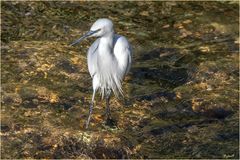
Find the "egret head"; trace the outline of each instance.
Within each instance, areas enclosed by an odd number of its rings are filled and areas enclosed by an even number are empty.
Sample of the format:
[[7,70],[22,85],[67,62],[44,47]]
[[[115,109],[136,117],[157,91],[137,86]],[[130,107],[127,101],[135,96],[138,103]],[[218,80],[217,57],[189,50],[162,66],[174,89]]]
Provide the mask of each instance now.
[[94,37],[101,37],[106,35],[111,34],[114,32],[113,25],[112,21],[110,19],[104,18],[100,18],[102,19],[98,19],[92,26],[90,30],[91,31],[98,31],[90,36]]
[[72,46],[78,43],[84,39],[88,37],[101,37],[111,35],[115,32],[114,31],[113,24],[111,20],[106,18],[103,18],[99,19],[91,26],[90,31],[89,31],[79,39],[75,41],[71,44],[70,45]]

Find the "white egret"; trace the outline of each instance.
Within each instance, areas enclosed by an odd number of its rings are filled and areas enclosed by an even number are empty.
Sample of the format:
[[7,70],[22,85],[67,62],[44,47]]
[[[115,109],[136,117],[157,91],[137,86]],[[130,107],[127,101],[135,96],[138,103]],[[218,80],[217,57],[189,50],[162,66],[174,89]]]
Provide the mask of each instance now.
[[88,128],[94,104],[94,100],[96,92],[99,88],[103,99],[104,95],[106,99],[106,113],[109,119],[110,115],[110,109],[109,104],[110,96],[112,91],[117,97],[119,94],[123,95],[122,85],[121,83],[125,76],[128,72],[130,68],[132,61],[132,53],[131,46],[126,38],[123,36],[115,34],[113,24],[111,20],[106,18],[101,18],[96,21],[92,26],[89,32],[88,32],[79,39],[72,43],[71,45],[75,45],[84,39],[88,37],[98,37],[95,41],[90,47],[88,51],[87,59],[88,65],[88,69],[92,78],[93,93],[92,98],[91,104],[89,110],[89,114],[86,123],[86,128]]

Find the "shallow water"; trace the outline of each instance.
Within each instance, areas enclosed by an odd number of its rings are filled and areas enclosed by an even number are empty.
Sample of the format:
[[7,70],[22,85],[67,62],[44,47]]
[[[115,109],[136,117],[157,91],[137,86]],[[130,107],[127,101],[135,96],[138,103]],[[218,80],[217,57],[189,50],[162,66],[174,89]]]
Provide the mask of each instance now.
[[[239,4],[235,2],[2,2],[1,77],[2,94],[1,113],[1,158],[168,158],[239,158],[239,116],[238,87],[239,71]],[[133,65],[130,72],[124,82],[125,97],[118,99],[112,96],[111,105],[113,123],[106,123],[104,116],[105,102],[97,95],[92,121],[88,130],[83,127],[87,114],[92,92],[91,85],[91,78],[88,73],[86,62],[86,52],[93,39],[87,40],[75,47],[67,45],[87,31],[93,22],[99,17],[108,17],[114,21],[116,32],[127,37],[132,45],[134,50]]]

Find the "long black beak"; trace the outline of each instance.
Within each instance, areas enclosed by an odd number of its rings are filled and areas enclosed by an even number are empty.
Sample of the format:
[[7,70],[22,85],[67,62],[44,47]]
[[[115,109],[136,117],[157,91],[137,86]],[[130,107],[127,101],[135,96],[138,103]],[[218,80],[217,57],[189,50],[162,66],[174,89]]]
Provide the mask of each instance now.
[[69,45],[72,46],[80,42],[86,38],[90,36],[99,31],[100,30],[96,30],[94,31],[89,31],[80,38],[75,41],[74,42]]

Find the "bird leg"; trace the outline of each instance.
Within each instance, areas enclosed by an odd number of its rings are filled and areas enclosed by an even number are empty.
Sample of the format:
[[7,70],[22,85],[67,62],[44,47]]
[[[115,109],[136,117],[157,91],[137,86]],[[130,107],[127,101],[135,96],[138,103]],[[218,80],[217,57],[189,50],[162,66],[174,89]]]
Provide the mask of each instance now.
[[95,104],[91,103],[89,109],[89,113],[86,123],[86,129],[87,129],[90,121],[93,108],[93,105]]
[[86,123],[86,129],[87,129],[90,121],[93,108],[94,104],[95,90],[93,92],[92,101],[89,108],[89,113]]
[[106,109],[105,113],[106,119],[106,123],[105,124],[111,127],[113,127],[117,125],[117,121],[114,119],[112,119],[110,111],[110,105],[109,105],[111,93],[111,89],[108,89],[106,93],[107,93],[106,96]]
[[109,103],[110,99],[111,91],[112,90],[108,89],[106,95],[106,107],[105,114],[107,117],[108,120],[110,117],[110,108]]

